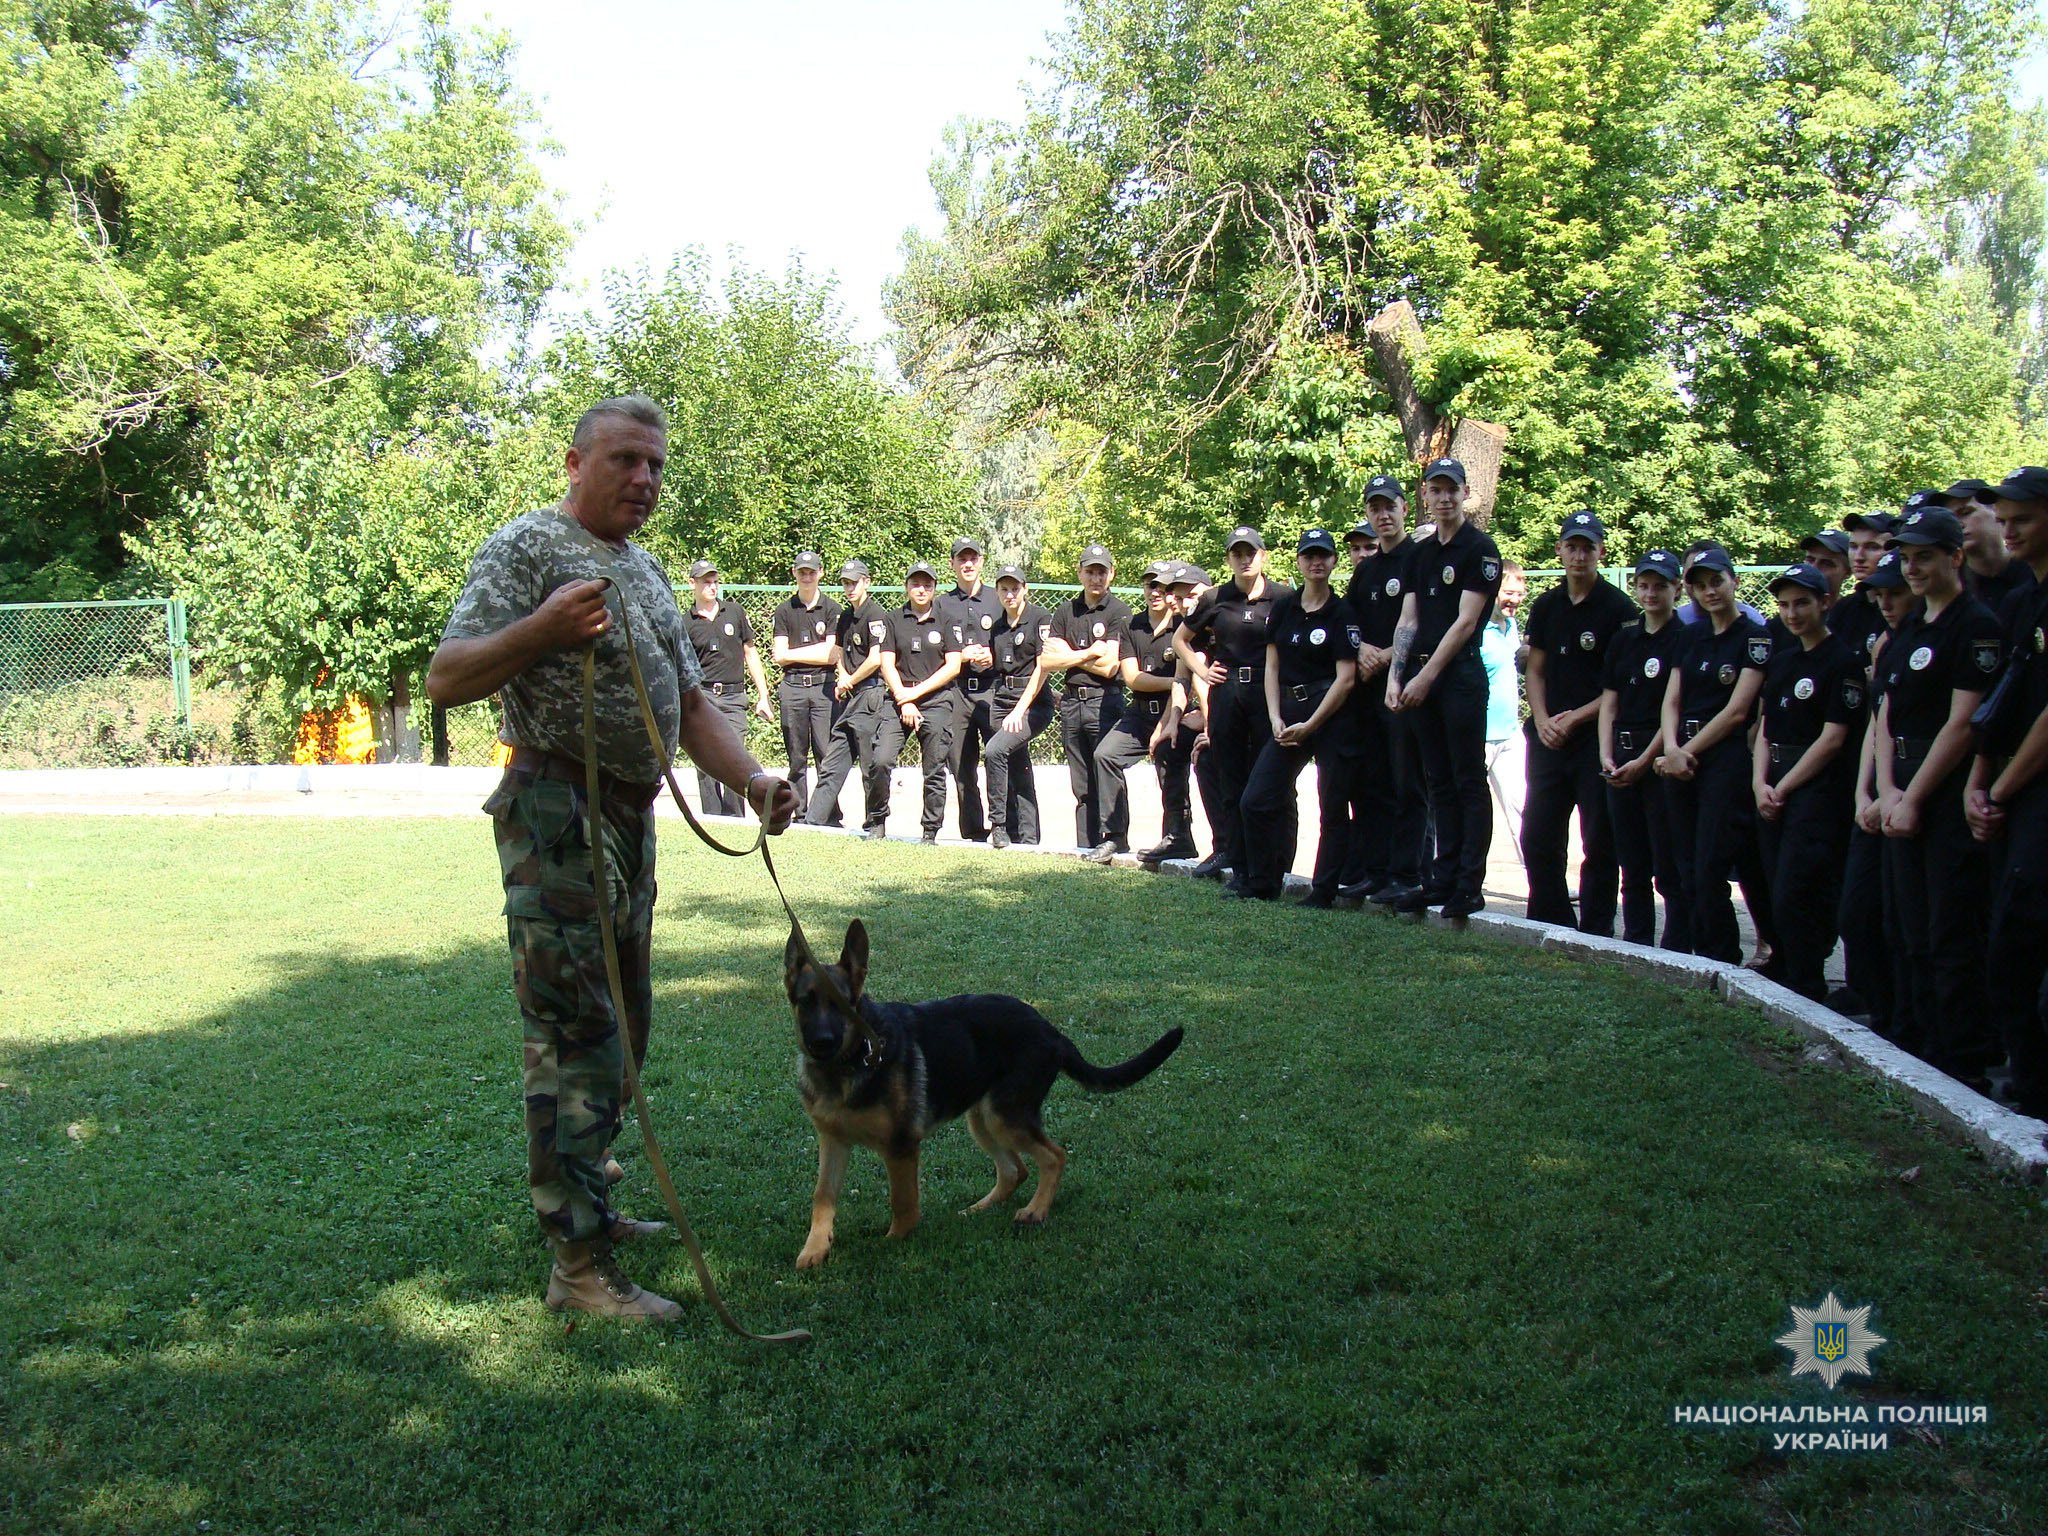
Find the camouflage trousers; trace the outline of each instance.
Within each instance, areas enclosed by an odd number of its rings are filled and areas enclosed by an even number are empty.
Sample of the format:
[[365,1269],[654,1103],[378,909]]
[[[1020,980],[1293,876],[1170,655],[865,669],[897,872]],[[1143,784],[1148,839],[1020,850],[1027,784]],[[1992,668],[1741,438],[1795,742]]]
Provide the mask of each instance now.
[[[599,1236],[612,1217],[602,1166],[619,1127],[625,1086],[621,1039],[608,988],[590,859],[585,789],[582,784],[509,771],[483,808],[492,816],[505,891],[504,912],[524,1033],[523,1085],[529,1186],[535,1212],[547,1234],[566,1242]],[[638,1064],[645,1061],[651,1012],[650,939],[655,893],[655,832],[653,812],[607,802],[602,824],[610,888],[605,894],[613,916],[625,989],[627,1033]]]

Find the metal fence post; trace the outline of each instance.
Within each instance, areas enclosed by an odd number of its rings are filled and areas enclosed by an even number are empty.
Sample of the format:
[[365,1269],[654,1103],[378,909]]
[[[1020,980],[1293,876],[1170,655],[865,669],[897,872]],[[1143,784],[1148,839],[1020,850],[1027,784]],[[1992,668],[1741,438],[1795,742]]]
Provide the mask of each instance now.
[[181,597],[167,599],[167,627],[175,705],[181,726],[188,732],[192,729],[192,704],[190,670],[190,648],[188,634],[186,605]]

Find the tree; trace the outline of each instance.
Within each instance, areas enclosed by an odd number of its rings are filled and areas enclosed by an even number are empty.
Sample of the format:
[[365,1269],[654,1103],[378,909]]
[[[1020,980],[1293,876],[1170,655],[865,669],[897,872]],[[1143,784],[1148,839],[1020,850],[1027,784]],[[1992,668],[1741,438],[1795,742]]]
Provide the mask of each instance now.
[[123,541],[203,485],[214,432],[247,408],[299,395],[316,412],[346,390],[352,414],[374,402],[394,436],[417,416],[473,410],[489,388],[479,358],[489,342],[519,351],[567,244],[528,144],[532,108],[511,85],[508,41],[459,33],[434,3],[402,46],[376,28],[368,0],[289,6],[272,0],[0,0],[0,358],[0,503],[0,592],[73,596],[119,578]]

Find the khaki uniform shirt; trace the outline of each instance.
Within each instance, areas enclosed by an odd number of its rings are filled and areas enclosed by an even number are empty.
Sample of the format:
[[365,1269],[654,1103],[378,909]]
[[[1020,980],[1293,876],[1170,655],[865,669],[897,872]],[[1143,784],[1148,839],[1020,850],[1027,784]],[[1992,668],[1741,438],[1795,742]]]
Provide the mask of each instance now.
[[[652,555],[630,543],[616,549],[589,533],[563,505],[524,514],[490,536],[479,549],[442,638],[484,638],[535,612],[555,589],[569,583],[609,576],[616,584],[608,594],[614,625],[597,641],[596,712],[599,767],[620,778],[648,784],[661,776],[635,697],[616,605],[628,602],[642,670],[666,748],[673,755],[678,742],[681,693],[699,686],[701,675],[672,586]],[[549,652],[507,683],[501,692],[504,714],[502,740],[581,760],[583,756],[581,651],[570,649]]]

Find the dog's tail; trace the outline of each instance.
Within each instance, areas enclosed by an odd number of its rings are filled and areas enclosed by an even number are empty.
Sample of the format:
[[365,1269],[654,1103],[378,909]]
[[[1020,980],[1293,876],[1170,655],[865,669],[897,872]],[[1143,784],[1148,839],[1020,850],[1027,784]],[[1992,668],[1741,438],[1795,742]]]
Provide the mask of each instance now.
[[1067,1075],[1091,1091],[1112,1092],[1133,1085],[1148,1075],[1166,1060],[1182,1042],[1184,1031],[1175,1026],[1140,1053],[1119,1064],[1102,1069],[1088,1063],[1071,1041],[1062,1037],[1066,1047],[1066,1055],[1060,1066]]

